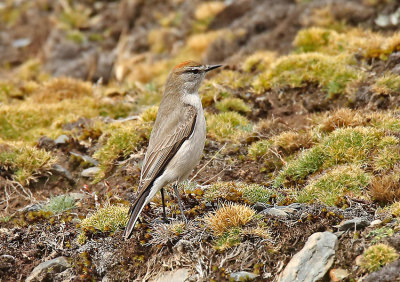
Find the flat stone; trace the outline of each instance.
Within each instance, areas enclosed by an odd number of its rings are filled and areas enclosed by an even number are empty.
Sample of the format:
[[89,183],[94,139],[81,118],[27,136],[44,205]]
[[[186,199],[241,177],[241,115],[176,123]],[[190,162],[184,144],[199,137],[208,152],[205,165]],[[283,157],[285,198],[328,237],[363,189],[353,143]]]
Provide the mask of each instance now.
[[58,164],[54,164],[52,167],[52,171],[62,176],[68,180],[69,182],[74,184],[75,182],[75,181],[71,173],[67,169],[62,166]]
[[337,282],[341,281],[345,279],[349,276],[349,272],[348,271],[344,269],[339,268],[337,269],[331,269],[329,273],[329,275],[331,279],[333,282]]
[[380,282],[395,281],[399,281],[400,279],[400,259],[397,260],[385,266],[379,270],[375,272],[370,274],[362,281],[366,282]]
[[65,270],[71,266],[68,262],[66,257],[61,256],[57,258],[44,262],[41,263],[33,269],[33,270],[26,280],[26,282],[35,281],[53,280],[52,279],[52,275],[54,278],[54,274],[59,273]]
[[187,280],[188,280],[190,271],[188,268],[182,268],[176,270],[164,272],[159,275],[159,276],[152,280],[150,281],[153,282],[172,282],[170,281],[179,282],[183,282]]
[[375,220],[370,223],[370,227],[374,227],[380,225],[382,222],[383,221],[378,219],[376,220]]
[[297,210],[293,208],[286,206],[276,206],[278,207],[274,207],[277,209],[285,212],[291,214],[295,213]]
[[244,271],[238,271],[240,272],[235,272],[230,274],[230,280],[237,281],[247,281],[252,280],[260,276],[253,273]]
[[286,218],[288,216],[286,212],[282,210],[275,208],[271,208],[267,209],[264,209],[266,210],[262,211],[263,214],[272,216],[277,217]]
[[99,167],[91,167],[86,169],[85,169],[81,172],[81,176],[90,178],[95,176],[99,173],[100,169]]
[[361,218],[352,218],[354,219],[344,221],[335,227],[337,227],[339,231],[356,230],[362,229],[370,225],[370,223],[368,220]]
[[332,266],[335,256],[335,252],[338,241],[337,237],[332,232],[318,232],[310,236],[302,250],[295,254],[286,267],[283,272],[279,275],[278,280],[280,282],[290,282],[295,281],[300,282],[302,281],[307,282],[316,281],[322,278],[330,268]]
[[66,135],[65,134],[58,136],[55,141],[56,144],[58,145],[62,145],[68,143],[69,139],[70,138]]
[[98,161],[93,158],[89,156],[78,153],[72,152],[70,152],[70,154],[76,157],[84,162],[88,163],[94,166],[97,166],[98,165]]

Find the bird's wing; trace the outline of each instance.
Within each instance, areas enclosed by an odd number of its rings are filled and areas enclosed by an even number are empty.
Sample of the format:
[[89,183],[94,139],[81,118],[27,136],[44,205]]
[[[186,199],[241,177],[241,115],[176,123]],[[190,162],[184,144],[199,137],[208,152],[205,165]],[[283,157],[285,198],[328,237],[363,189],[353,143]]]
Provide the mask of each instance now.
[[[179,118],[177,124],[172,132],[168,134],[166,133],[163,139],[158,138],[146,155],[145,163],[142,169],[141,177],[141,181],[139,185],[139,190],[138,197],[132,205],[129,213],[130,215],[130,219],[123,235],[127,238],[131,235],[133,228],[145,202],[146,197],[150,192],[152,185],[156,178],[162,174],[169,162],[175,155],[185,140],[186,141],[190,137],[193,132],[196,123],[197,113],[196,108],[190,105],[185,105],[184,109]],[[163,126],[161,122],[159,130],[163,130]],[[170,125],[165,127],[170,130]]]

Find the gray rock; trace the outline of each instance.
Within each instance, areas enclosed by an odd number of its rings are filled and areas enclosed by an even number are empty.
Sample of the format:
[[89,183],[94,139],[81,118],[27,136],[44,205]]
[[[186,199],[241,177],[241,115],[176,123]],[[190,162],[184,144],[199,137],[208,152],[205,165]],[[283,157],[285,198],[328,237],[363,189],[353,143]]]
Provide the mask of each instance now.
[[377,219],[375,220],[370,223],[370,227],[374,227],[379,225],[383,222],[381,220]]
[[293,203],[291,204],[287,207],[298,210],[299,209],[303,207],[304,205],[305,204],[297,203]]
[[237,281],[249,281],[254,279],[260,276],[253,273],[244,271],[239,271],[241,272],[235,272],[230,274],[230,280]]
[[75,182],[75,181],[71,173],[67,169],[62,166],[58,164],[54,164],[52,167],[52,171],[62,176],[67,179],[70,183],[74,184]]
[[23,212],[38,211],[42,209],[43,208],[43,204],[41,203],[32,203],[34,204],[30,204],[19,210],[19,211]]
[[368,220],[361,218],[352,218],[354,219],[344,221],[335,227],[337,227],[339,231],[356,230],[362,229],[370,225],[370,223]]
[[286,212],[282,210],[275,208],[269,208],[271,209],[267,209],[261,212],[263,213],[263,214],[272,216],[276,217],[285,218],[288,216]]
[[273,206],[260,202],[256,202],[253,206],[253,207],[256,211],[260,212],[268,208],[270,208]]
[[335,254],[335,249],[336,249],[338,240],[336,236],[330,232],[318,232],[310,236],[302,250],[293,256],[293,257],[278,278],[278,282],[290,282],[295,281],[299,282],[302,281],[307,282],[316,281],[322,278],[330,268],[334,260]]
[[183,282],[188,280],[190,271],[188,268],[182,268],[173,271],[169,271],[161,273],[161,274],[151,281],[152,282],[168,282],[172,281],[177,282]]
[[91,167],[86,169],[85,169],[81,172],[81,176],[90,178],[95,176],[99,173],[100,169],[99,167]]
[[276,206],[275,208],[277,209],[285,212],[291,214],[295,213],[297,210],[293,208],[286,206]]
[[94,166],[97,166],[98,165],[98,161],[93,158],[89,156],[80,154],[81,153],[70,152],[70,154],[76,157],[82,161],[90,164]]
[[379,270],[375,272],[368,275],[363,281],[368,282],[384,282],[395,281],[399,281],[400,277],[400,259],[397,260],[385,266]]
[[70,138],[66,135],[65,134],[58,136],[56,140],[54,142],[58,145],[60,145],[68,143],[69,139]]
[[59,273],[65,270],[71,266],[68,262],[66,257],[61,256],[57,258],[44,262],[41,263],[33,269],[33,270],[26,280],[26,282],[35,281],[51,280],[54,278],[54,274]]
[[55,275],[54,277],[54,281],[59,282],[67,282],[74,281],[78,278],[77,277],[74,272],[73,268],[69,268],[64,271]]

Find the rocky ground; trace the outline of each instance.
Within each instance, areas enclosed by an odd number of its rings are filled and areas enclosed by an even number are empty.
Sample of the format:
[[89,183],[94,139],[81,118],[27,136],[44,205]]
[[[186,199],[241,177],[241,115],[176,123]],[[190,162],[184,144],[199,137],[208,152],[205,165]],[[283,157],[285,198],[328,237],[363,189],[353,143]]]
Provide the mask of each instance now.
[[[7,0],[0,4],[0,281],[98,281],[142,280],[159,281],[394,281],[400,278],[400,121],[399,117],[400,87],[400,5],[391,0],[327,1],[182,1],[178,0],[160,1],[122,0],[118,1],[52,1],[46,0],[24,1]],[[206,78],[200,90],[207,121],[207,140],[203,158],[189,179],[179,187],[188,221],[183,223],[171,188],[166,189],[168,223],[163,223],[160,194],[144,211],[131,240],[121,239],[130,202],[135,198],[141,165],[167,74],[175,64],[188,59],[209,63],[222,63],[225,67]]]

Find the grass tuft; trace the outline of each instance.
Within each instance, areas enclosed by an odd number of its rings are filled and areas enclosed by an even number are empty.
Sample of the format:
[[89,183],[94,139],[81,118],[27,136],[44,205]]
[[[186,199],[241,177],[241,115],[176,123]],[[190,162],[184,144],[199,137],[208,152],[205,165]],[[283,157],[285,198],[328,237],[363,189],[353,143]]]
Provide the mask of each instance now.
[[386,74],[383,76],[378,78],[374,84],[372,85],[372,89],[375,93],[383,95],[399,95],[400,93],[400,76],[396,74]]
[[311,181],[297,196],[297,202],[311,202],[315,200],[318,200],[327,205],[332,206],[342,197],[348,195],[353,197],[357,197],[361,195],[363,189],[370,183],[370,176],[359,167],[346,165],[337,167],[325,173],[320,177]]
[[43,209],[45,211],[49,211],[55,214],[58,214],[71,209],[75,208],[75,199],[72,197],[68,195],[60,195],[50,199],[49,203],[44,206]]
[[234,112],[227,112],[214,115],[209,115],[207,119],[207,129],[209,137],[216,140],[220,142],[229,141],[237,142],[242,137],[247,133],[251,131],[251,125],[247,119],[243,116],[238,113]]
[[127,206],[109,205],[99,209],[92,214],[88,215],[85,219],[83,219],[80,225],[83,231],[92,231],[109,232],[113,232],[120,228],[124,228],[126,226],[128,219],[128,215],[129,207]]
[[390,263],[398,259],[399,256],[394,248],[390,246],[383,244],[377,244],[370,247],[363,252],[362,258],[361,267],[369,272],[373,272]]
[[206,215],[204,219],[207,225],[213,232],[215,236],[220,236],[230,229],[236,227],[240,227],[244,225],[250,221],[255,215],[255,211],[251,208],[245,205],[239,204],[231,203],[229,204],[224,204],[217,210]]
[[238,98],[226,98],[216,103],[215,106],[220,112],[226,112],[231,111],[238,112],[244,114],[245,114],[251,111],[251,109],[242,99]]

